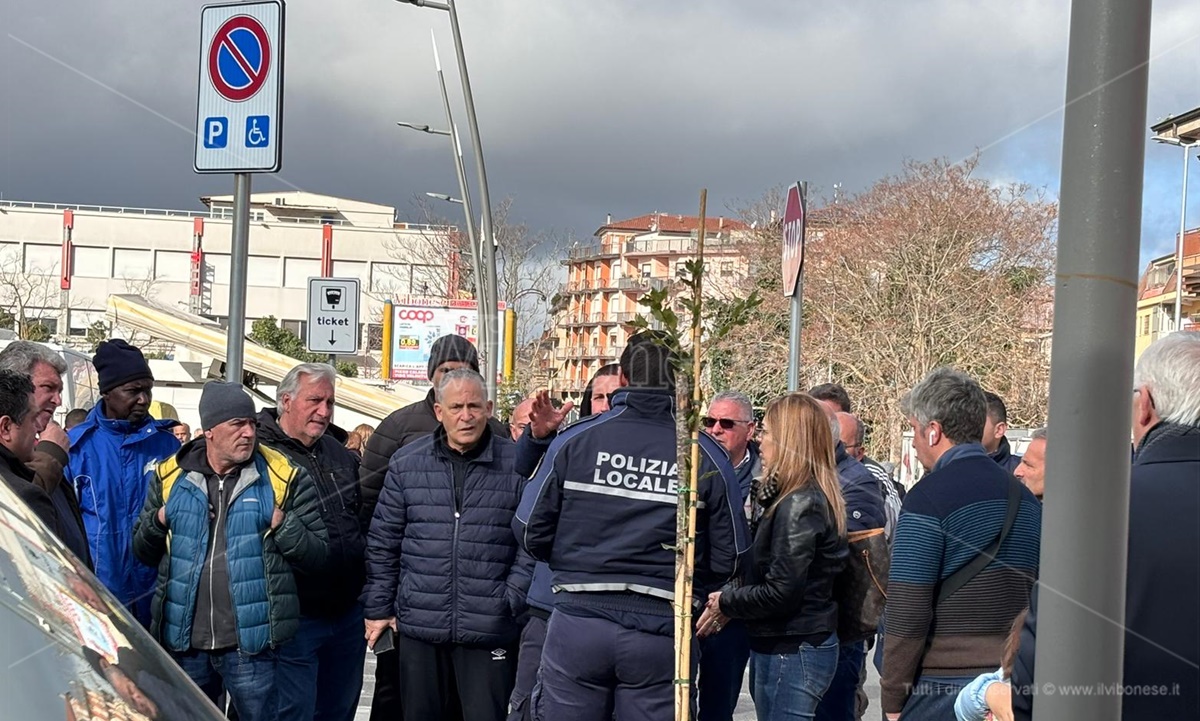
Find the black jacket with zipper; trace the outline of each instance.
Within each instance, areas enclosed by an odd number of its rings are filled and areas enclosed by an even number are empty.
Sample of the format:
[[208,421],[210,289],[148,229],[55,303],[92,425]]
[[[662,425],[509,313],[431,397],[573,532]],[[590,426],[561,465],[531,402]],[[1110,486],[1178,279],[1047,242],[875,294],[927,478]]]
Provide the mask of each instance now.
[[768,637],[809,636],[833,632],[837,629],[838,609],[834,594],[834,582],[848,559],[847,538],[839,533],[824,495],[815,485],[810,484],[783,497],[770,512],[760,518],[752,549],[753,561],[743,585],[723,592],[720,598],[721,611],[732,618],[744,619],[750,637]]
[[360,522],[361,499],[358,460],[344,445],[347,435],[345,431],[331,424],[311,448],[288,436],[278,425],[278,409],[269,408],[261,411],[258,417],[260,443],[280,452],[295,464],[305,468],[314,479],[319,495],[319,508],[329,536],[329,562],[322,573],[316,575],[295,570],[295,574],[302,616],[332,618],[348,612],[357,601],[365,581],[365,534]]

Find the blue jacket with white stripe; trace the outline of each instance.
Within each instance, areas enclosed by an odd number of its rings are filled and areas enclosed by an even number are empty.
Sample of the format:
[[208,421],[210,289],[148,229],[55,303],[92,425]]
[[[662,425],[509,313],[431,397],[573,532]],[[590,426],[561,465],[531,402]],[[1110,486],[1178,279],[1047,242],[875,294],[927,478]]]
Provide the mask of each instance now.
[[[613,396],[611,411],[582,420],[561,432],[551,444],[534,477],[526,487],[513,526],[519,540],[534,558],[549,563],[556,591],[579,592],[630,592],[665,600],[673,600],[677,498],[676,437],[673,393],[624,387]],[[701,463],[698,493],[695,579],[697,592],[716,589],[736,573],[740,557],[748,548],[748,535],[737,478],[723,449],[703,432],[700,436]]]

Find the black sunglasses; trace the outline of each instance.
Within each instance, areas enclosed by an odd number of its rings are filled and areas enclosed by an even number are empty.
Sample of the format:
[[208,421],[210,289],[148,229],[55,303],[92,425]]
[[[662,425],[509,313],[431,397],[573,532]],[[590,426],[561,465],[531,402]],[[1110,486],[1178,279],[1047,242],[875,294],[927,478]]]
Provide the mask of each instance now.
[[711,428],[715,425],[719,424],[722,429],[726,430],[730,430],[734,428],[737,423],[750,423],[750,421],[746,421],[723,418],[718,419],[713,417],[705,416],[700,420],[705,428]]

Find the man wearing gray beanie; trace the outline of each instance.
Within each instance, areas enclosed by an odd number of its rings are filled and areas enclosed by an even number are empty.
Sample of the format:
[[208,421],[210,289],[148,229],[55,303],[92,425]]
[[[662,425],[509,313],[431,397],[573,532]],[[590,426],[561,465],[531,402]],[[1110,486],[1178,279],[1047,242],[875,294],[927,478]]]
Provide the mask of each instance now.
[[216,703],[222,685],[243,721],[266,721],[274,717],[278,702],[275,683],[276,649],[295,635],[301,615],[294,572],[321,573],[328,559],[328,534],[320,513],[318,493],[312,476],[277,451],[257,444],[256,406],[239,384],[211,381],[203,388],[199,409],[204,434],[155,467],[144,506],[134,529],[133,552],[141,562],[158,568],[151,632],[195,683]]

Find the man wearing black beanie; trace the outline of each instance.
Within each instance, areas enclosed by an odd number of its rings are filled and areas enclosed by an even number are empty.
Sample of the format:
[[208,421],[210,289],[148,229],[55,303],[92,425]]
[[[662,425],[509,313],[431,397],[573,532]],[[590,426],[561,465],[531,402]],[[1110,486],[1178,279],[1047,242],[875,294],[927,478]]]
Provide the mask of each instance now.
[[177,421],[156,420],[149,415],[154,379],[142,351],[117,338],[100,343],[93,357],[101,398],[83,422],[69,431],[70,449],[66,477],[76,491],[98,579],[145,625],[150,622],[150,597],[154,588],[156,570],[138,562],[131,553],[132,529],[146,496],[146,474],[155,464],[178,451],[180,444],[170,429]]
[[[427,367],[428,376],[433,386],[424,400],[394,411],[377,428],[364,447],[359,479],[362,493],[360,517],[364,534],[368,531],[388,469],[389,460],[400,448],[429,435],[441,426],[434,412],[435,390],[444,375],[453,370],[468,368],[480,372],[478,351],[466,338],[456,335],[445,335],[433,342]],[[396,651],[380,653],[377,660],[376,685],[372,702],[371,721],[387,721],[401,717],[401,703],[398,685],[400,671]],[[508,436],[508,428],[492,417],[488,422],[493,432],[499,436]]]

